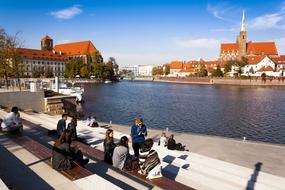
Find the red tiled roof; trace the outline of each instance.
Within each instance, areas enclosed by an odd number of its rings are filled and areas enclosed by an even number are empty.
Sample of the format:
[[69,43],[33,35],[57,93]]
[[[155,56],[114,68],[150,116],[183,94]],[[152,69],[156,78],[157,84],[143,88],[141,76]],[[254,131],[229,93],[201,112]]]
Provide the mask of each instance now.
[[42,38],[42,40],[46,40],[47,39],[51,40],[52,38],[47,35],[46,36]]
[[247,43],[247,54],[262,55],[278,55],[277,49],[275,43],[276,42],[251,42],[251,41]]
[[64,55],[54,54],[53,51],[43,50],[30,49],[24,48],[17,48],[16,51],[22,58],[27,59],[35,59],[50,60],[54,60],[67,61],[68,59],[66,55]]
[[281,55],[277,57],[274,57],[270,58],[274,63],[279,64],[285,64],[285,55]]
[[54,50],[57,52],[63,52],[68,55],[83,55],[90,54],[96,51],[96,49],[92,42],[90,41],[83,41],[81,42],[76,42],[72,43],[62,44],[55,45]]
[[257,55],[253,56],[246,56],[248,64],[253,65],[257,64],[264,59],[265,56]]
[[239,51],[239,45],[236,43],[223,43],[222,42],[221,47],[220,49],[222,54],[223,51],[227,52],[228,51],[232,52],[233,51]]
[[270,71],[274,71],[272,67],[271,66],[263,67],[265,66],[262,67],[258,70],[255,72],[263,72]]
[[173,61],[168,65],[170,65],[170,69],[183,69],[183,62],[179,61]]

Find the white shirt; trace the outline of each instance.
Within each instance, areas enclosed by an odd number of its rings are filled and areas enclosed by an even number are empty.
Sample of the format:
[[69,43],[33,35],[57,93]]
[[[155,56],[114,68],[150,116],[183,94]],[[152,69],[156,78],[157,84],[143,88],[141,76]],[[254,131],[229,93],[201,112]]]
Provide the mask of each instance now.
[[21,118],[17,116],[14,112],[10,112],[4,119],[1,125],[2,128],[6,128],[19,125],[20,123],[21,125]]
[[167,142],[167,138],[163,136],[161,136],[160,139],[160,145],[161,147],[165,147],[165,146]]

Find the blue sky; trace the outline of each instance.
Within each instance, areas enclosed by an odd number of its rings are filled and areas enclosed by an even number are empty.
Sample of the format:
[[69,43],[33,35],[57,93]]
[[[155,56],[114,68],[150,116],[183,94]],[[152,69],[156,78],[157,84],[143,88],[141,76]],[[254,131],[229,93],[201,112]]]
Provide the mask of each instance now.
[[24,1],[8,0],[0,0],[0,26],[12,35],[21,30],[21,37],[24,41],[24,47],[40,49],[40,39],[47,34],[53,38],[55,44],[69,42],[91,40],[100,51],[105,59],[111,56],[115,57],[120,66],[140,64],[163,64],[175,60],[193,60],[201,57],[207,60],[217,59],[221,42],[234,42],[240,30],[242,12],[244,8],[246,15],[248,40],[257,41],[275,41],[280,54],[285,54],[285,1],[235,0],[227,1],[199,0],[95,0],[76,1],[72,0],[28,0]]

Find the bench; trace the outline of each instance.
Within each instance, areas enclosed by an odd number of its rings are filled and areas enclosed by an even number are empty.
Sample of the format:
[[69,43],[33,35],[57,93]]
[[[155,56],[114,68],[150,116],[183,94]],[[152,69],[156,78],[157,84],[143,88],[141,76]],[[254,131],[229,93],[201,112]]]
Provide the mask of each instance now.
[[[127,174],[131,175],[137,178],[138,179],[142,180],[151,185],[153,185],[159,187],[163,189],[169,189],[170,186],[172,189],[187,190],[192,190],[194,189],[178,182],[163,176],[163,177],[150,180],[145,178],[145,176],[141,175],[136,171],[131,171],[133,172],[127,172]],[[82,151],[84,155],[89,157],[89,158],[98,160],[99,161],[104,161],[104,152],[100,150],[93,148],[88,145],[85,144],[77,141],[73,141],[71,145],[76,145]],[[30,128],[39,130],[47,134],[47,129],[39,125],[33,123],[29,121],[23,119],[23,124],[28,127]]]
[[[13,140],[13,141],[24,148],[42,161],[46,163],[51,166],[52,166],[51,160],[52,150],[27,136],[18,136],[11,139]],[[73,168],[74,169],[63,171],[58,171],[72,181],[75,180],[80,179],[91,175],[94,174],[84,168],[80,167],[81,166],[77,166]]]

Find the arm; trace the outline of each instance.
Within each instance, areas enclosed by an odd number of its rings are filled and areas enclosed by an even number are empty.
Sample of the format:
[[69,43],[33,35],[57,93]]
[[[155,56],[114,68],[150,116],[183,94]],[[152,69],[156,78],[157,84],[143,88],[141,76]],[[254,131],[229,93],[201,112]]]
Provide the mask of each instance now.
[[137,132],[137,128],[134,124],[131,129],[131,135],[132,139],[134,139],[138,137],[139,136]]

